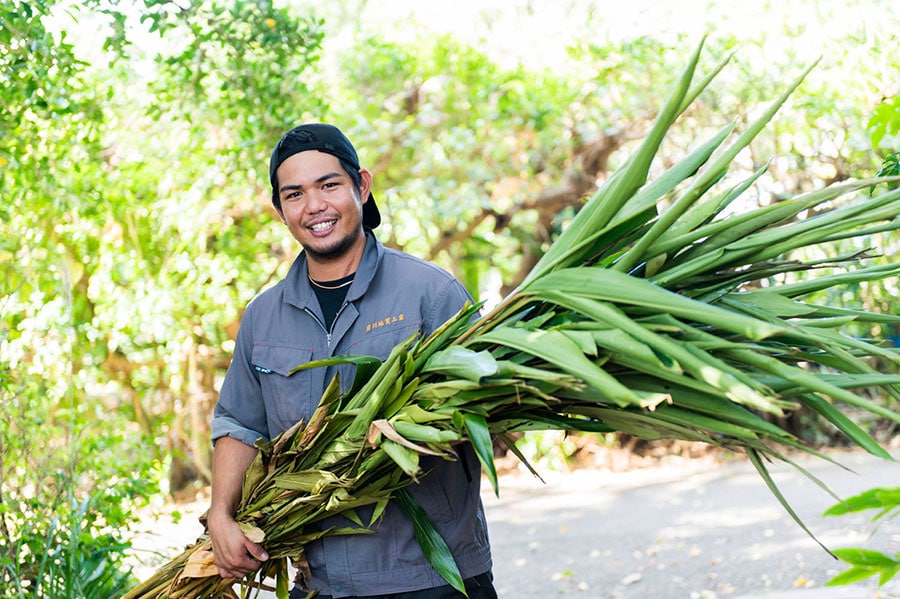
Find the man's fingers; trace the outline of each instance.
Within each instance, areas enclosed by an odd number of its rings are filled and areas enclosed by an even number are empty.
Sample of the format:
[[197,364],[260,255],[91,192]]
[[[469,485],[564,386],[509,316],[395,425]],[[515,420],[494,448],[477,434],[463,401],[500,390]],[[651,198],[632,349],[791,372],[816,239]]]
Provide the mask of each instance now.
[[260,562],[268,560],[269,556],[265,550],[261,545],[256,544],[252,544],[247,548],[252,557]]
[[219,576],[224,579],[237,578],[243,578],[243,575],[242,575],[236,571],[228,569],[219,568],[218,571]]
[[261,561],[248,553],[236,563],[232,563],[227,566],[219,566],[219,575],[224,578],[242,578],[259,569]]
[[211,528],[211,535],[213,543],[213,553],[220,577],[226,578],[241,578],[258,570],[263,562],[270,558],[262,545],[250,541],[240,529],[237,523],[232,520],[219,527],[214,532]]

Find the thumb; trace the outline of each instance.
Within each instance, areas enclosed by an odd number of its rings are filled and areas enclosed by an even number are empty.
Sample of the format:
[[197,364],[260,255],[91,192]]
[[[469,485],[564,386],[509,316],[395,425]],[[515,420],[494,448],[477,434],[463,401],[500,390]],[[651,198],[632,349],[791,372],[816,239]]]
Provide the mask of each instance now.
[[265,561],[269,559],[269,555],[261,545],[254,543],[248,543],[248,550],[250,554],[254,556],[257,560],[261,561]]

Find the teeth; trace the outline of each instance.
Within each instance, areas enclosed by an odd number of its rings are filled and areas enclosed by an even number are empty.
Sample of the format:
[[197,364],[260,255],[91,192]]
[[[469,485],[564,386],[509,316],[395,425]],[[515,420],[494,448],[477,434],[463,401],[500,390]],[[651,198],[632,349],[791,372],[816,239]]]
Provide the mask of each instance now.
[[335,221],[327,221],[329,222],[318,223],[311,226],[310,228],[315,231],[321,231],[325,230],[329,228],[333,225]]

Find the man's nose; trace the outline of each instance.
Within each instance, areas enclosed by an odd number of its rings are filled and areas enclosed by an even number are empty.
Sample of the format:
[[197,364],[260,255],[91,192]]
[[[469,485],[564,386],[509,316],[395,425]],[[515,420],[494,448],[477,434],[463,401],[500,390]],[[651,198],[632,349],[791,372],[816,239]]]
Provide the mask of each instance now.
[[324,194],[319,191],[311,191],[307,197],[307,211],[314,214],[324,210],[329,206],[325,199]]

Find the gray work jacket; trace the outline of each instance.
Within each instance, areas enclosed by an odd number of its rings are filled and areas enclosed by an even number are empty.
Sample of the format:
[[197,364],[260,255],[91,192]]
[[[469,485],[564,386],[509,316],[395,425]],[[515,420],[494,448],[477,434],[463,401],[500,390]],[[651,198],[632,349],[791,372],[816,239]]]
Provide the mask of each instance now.
[[[287,373],[299,364],[332,356],[353,354],[372,355],[384,359],[396,345],[417,332],[427,335],[451,317],[471,298],[463,286],[448,273],[418,258],[385,247],[367,230],[367,242],[359,267],[331,330],[326,330],[317,298],[308,281],[307,257],[301,252],[285,278],[250,302],[242,319],[231,364],[224,380],[212,423],[212,440],[227,435],[252,446],[258,438],[270,440],[301,419],[308,421],[333,375],[339,371],[343,392],[353,383],[353,365],[303,370],[288,377]],[[412,524],[400,507],[391,503],[371,534],[329,537],[305,546],[312,574],[311,588],[335,597],[398,593],[446,584],[424,556],[414,536]],[[480,496],[480,466],[470,444],[459,445],[459,461],[423,457],[421,466],[431,473],[409,488],[450,547],[464,579],[490,570],[491,562],[487,528]],[[343,528],[354,524],[342,516],[336,516],[325,523]],[[371,510],[359,509],[361,520],[367,523]]]

